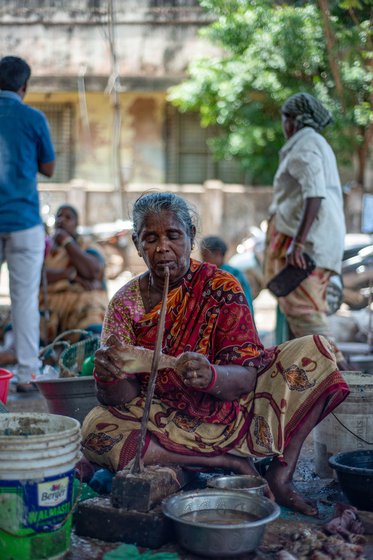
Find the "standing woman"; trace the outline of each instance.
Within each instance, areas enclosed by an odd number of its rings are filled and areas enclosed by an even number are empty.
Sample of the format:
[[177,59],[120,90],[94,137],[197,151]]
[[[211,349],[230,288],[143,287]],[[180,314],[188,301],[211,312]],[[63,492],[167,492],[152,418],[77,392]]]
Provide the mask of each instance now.
[[[287,141],[280,152],[280,163],[274,179],[274,194],[271,206],[271,218],[268,230],[266,258],[266,276],[268,281],[288,264],[301,268],[306,268],[304,253],[308,253],[316,263],[316,268],[300,285],[286,296],[279,298],[279,307],[286,317],[291,333],[295,337],[310,335],[323,335],[332,339],[327,320],[327,308],[326,291],[330,276],[341,271],[345,232],[342,190],[335,156],[331,147],[320,133],[332,120],[330,112],[316,99],[308,93],[299,93],[290,97],[284,104],[281,110],[283,131]],[[337,359],[340,369],[348,369],[341,352],[335,347]]]

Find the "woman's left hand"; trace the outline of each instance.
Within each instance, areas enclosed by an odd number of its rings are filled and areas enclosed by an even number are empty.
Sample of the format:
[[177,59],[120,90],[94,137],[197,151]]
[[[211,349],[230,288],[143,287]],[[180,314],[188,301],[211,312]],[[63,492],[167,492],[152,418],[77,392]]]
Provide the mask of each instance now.
[[206,357],[196,352],[185,352],[179,356],[176,362],[175,369],[181,376],[185,384],[186,385],[199,390],[206,388],[212,380],[213,374],[210,363]]

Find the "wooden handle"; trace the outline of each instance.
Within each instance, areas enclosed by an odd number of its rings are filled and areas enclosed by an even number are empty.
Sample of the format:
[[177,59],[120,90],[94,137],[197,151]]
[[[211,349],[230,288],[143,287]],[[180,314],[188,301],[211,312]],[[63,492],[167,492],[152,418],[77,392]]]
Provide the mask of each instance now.
[[156,341],[148,385],[147,392],[141,424],[140,435],[139,442],[134,462],[130,472],[134,474],[140,473],[143,469],[143,466],[141,457],[145,439],[151,404],[154,394],[159,362],[161,353],[165,322],[165,318],[167,306],[167,297],[169,285],[169,268],[165,266],[165,280],[162,297],[162,302],[156,337]]

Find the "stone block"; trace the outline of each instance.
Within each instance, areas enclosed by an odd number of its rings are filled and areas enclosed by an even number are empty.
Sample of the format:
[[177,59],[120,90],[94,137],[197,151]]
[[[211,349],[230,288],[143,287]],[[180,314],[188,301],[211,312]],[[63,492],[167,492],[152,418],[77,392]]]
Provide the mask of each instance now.
[[162,513],[160,506],[148,512],[128,511],[112,506],[109,498],[98,497],[86,500],[79,503],[75,517],[75,531],[77,535],[99,539],[108,542],[122,542],[152,549],[159,548],[172,539],[172,531],[170,522]]

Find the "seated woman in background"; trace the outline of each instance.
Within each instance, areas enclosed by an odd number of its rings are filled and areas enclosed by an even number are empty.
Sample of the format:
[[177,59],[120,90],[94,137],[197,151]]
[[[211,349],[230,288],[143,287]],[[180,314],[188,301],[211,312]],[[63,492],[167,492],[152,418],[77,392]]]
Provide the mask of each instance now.
[[[100,333],[108,303],[108,299],[104,277],[105,261],[97,246],[84,240],[77,235],[78,213],[72,206],[65,204],[60,206],[56,213],[55,230],[49,242],[46,253],[44,265],[47,284],[47,293],[45,302],[45,287],[40,289],[41,331],[41,338],[45,344],[51,342],[58,334],[70,329],[84,329]],[[45,307],[49,312],[49,317],[45,326]],[[44,340],[47,331],[48,341]]]
[[115,471],[124,469],[135,457],[157,330],[164,283],[168,271],[170,280],[164,333],[158,375],[151,407],[142,459],[145,465],[160,464],[194,465],[225,468],[238,473],[249,474],[256,472],[252,459],[256,457],[273,457],[265,477],[277,502],[308,515],[317,514],[316,506],[299,494],[291,481],[303,442],[314,426],[347,397],[349,389],[337,367],[335,357],[327,340],[320,336],[308,336],[265,350],[258,337],[242,287],[232,275],[208,263],[202,263],[190,258],[196,232],[191,211],[183,199],[172,193],[149,193],[136,200],[133,211],[133,241],[149,269],[122,287],[111,300],[104,322],[101,347],[95,355],[95,375],[100,406],[95,407],[85,418],[82,429],[84,455],[92,462]]

